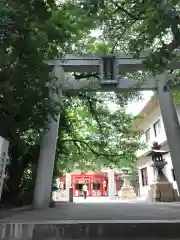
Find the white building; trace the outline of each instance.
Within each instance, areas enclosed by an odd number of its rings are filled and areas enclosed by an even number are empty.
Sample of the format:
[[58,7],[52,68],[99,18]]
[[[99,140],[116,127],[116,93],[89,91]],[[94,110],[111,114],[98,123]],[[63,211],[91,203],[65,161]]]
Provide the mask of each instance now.
[[[151,149],[153,141],[157,141],[161,145],[163,150],[169,150],[168,146],[162,118],[161,114],[160,109],[159,103],[155,95],[154,95],[146,105],[140,113],[140,114],[144,114],[144,117],[137,119],[133,121],[133,127],[139,131],[143,132],[142,140],[147,144],[147,148],[144,149],[137,152],[138,161],[137,162],[139,173],[139,196],[146,199],[148,195],[148,191],[150,187],[154,180],[154,171],[151,166],[152,162],[151,156],[147,156]],[[164,159],[168,162],[164,169],[164,172],[169,181],[172,182],[174,189],[177,189],[177,185],[175,179],[171,158],[169,153],[164,156]],[[180,120],[180,105],[176,105],[176,110]]]

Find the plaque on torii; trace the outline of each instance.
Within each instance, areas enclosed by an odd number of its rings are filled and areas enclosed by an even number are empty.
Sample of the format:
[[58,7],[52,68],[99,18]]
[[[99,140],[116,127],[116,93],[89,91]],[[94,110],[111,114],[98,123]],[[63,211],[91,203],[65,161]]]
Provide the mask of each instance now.
[[115,56],[111,55],[107,55],[102,57],[102,63],[100,67],[101,80],[100,84],[103,85],[117,85],[119,82],[117,78],[118,71],[117,66],[117,60]]

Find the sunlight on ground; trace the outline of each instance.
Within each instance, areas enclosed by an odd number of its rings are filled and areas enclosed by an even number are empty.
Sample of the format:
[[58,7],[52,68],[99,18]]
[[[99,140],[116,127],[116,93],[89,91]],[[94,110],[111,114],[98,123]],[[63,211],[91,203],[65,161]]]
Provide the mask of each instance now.
[[97,203],[95,204],[100,203],[132,203],[141,202],[139,201],[148,202],[146,201],[138,198],[137,200],[119,200],[117,197],[114,199],[113,200],[107,197],[87,197],[87,199],[85,199],[82,197],[74,197],[74,199],[73,199],[75,203]]

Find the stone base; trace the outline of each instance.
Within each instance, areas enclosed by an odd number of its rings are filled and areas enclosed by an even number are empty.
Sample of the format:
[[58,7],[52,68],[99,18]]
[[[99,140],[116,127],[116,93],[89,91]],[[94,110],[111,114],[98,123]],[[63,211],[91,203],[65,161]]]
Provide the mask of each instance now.
[[167,202],[177,201],[178,197],[177,190],[173,189],[173,184],[167,181],[163,181],[165,182],[157,182],[153,184],[150,186],[150,190],[148,192],[148,199],[152,201]]
[[116,220],[115,221],[111,220],[105,222],[101,221],[96,221],[84,222],[80,220],[76,221],[65,221],[65,223],[60,222],[48,221],[44,222],[37,222],[37,221],[30,223],[7,223],[6,221],[0,225],[0,239],[7,240],[57,240],[61,239],[65,240],[72,239],[82,239],[86,240],[93,239],[105,239],[109,240],[114,239],[122,240],[127,239],[180,239],[180,231],[179,233],[180,226],[180,222],[174,222],[152,221],[140,222],[136,220],[126,221],[125,222]]
[[121,190],[120,189],[118,196],[119,194],[119,199],[122,200],[135,200],[137,197],[133,187],[129,186],[127,187],[122,187]]

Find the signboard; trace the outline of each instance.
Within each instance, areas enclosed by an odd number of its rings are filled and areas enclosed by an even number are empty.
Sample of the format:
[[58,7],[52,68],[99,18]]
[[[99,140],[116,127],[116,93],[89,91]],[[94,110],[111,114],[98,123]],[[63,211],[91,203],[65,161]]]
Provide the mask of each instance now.
[[0,138],[0,198],[1,200],[1,195],[4,181],[5,173],[6,166],[8,157],[8,152],[9,142],[3,138],[1,136]]

